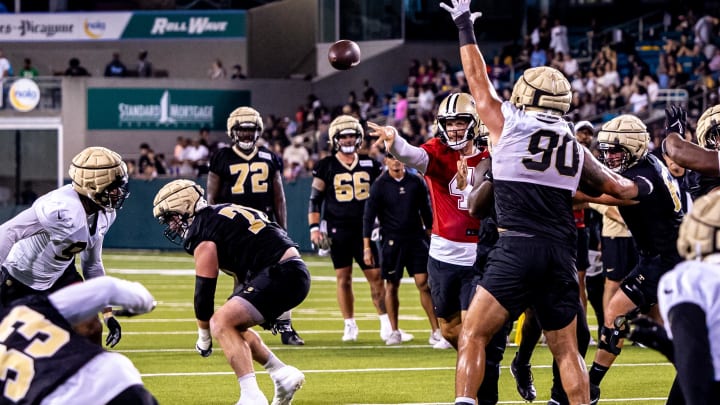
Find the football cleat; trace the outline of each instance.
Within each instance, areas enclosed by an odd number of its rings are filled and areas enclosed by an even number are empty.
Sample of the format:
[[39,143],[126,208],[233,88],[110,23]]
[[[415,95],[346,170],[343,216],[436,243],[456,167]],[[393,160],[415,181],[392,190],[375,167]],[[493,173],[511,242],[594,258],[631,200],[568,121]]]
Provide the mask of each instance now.
[[402,342],[402,338],[400,330],[396,330],[391,333],[389,337],[385,340],[386,345],[390,346],[393,345],[400,345]]
[[431,332],[428,342],[432,347],[443,339],[441,332],[438,328],[436,331]]
[[358,325],[350,325],[346,324],[344,329],[344,333],[342,339],[343,342],[353,341],[357,341],[359,330],[357,326]]
[[440,336],[440,340],[436,343],[433,345],[433,349],[437,349],[441,350],[452,349],[453,347],[451,343],[444,338],[445,337]]
[[199,340],[196,344],[195,348],[198,353],[203,357],[209,357],[212,353],[212,341],[210,341],[209,345],[204,349],[200,346],[200,342]]
[[590,383],[590,405],[594,405],[598,404],[600,397],[601,390],[600,389],[599,385],[597,385]]
[[533,377],[530,364],[517,364],[517,353],[510,366],[510,371],[516,382],[516,388],[521,397],[527,401],[534,401],[537,395],[533,382]]
[[271,405],[291,405],[295,393],[301,388],[305,381],[305,377],[303,373],[295,367],[286,365],[270,375],[275,385],[275,391],[273,400]]
[[303,339],[296,332],[288,322],[288,329],[280,331],[281,336],[281,340],[284,345],[304,345],[305,343]]

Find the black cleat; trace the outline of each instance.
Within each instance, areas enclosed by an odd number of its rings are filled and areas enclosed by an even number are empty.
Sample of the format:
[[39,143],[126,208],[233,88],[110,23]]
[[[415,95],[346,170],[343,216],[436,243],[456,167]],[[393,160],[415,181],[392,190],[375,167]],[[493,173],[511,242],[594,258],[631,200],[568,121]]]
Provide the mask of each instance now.
[[530,364],[525,364],[521,365],[516,363],[517,354],[510,365],[510,371],[516,382],[517,391],[524,400],[531,402],[536,399],[537,394],[533,382],[533,377]]
[[600,390],[601,392],[599,385],[597,385],[590,383],[590,405],[594,405],[598,404],[600,397]]
[[281,331],[281,340],[283,344],[288,345],[304,345],[305,343],[303,339],[299,336],[295,330],[291,328],[289,331]]

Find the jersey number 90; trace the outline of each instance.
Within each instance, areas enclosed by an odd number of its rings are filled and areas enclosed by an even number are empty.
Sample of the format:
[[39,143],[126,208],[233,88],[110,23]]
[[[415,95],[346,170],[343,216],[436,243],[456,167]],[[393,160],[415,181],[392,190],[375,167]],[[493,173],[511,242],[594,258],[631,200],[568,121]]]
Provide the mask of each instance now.
[[[522,161],[523,165],[529,170],[545,172],[551,165],[553,160],[555,168],[560,175],[574,177],[577,173],[579,166],[579,153],[578,146],[574,139],[568,136],[561,137],[558,133],[546,130],[541,130],[532,134],[529,141],[528,150],[531,154],[535,155],[533,159],[525,157]],[[539,159],[536,156],[540,154]]]

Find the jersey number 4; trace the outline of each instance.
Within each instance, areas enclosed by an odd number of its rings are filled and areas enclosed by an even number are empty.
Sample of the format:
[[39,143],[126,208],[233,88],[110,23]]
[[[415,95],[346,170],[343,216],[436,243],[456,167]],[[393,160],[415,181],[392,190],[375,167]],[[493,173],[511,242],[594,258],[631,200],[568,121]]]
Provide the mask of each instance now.
[[560,175],[574,177],[578,171],[579,165],[579,152],[577,142],[568,136],[563,136],[561,140],[560,134],[550,131],[543,130],[535,132],[531,135],[528,147],[528,151],[535,156],[532,158],[524,158],[522,161],[523,165],[529,170],[544,172],[550,167],[554,159],[554,165],[557,171]]
[[[0,379],[5,380],[5,388],[2,395],[14,402],[18,402],[23,399],[29,390],[35,374],[34,359],[50,357],[71,340],[69,332],[52,323],[40,313],[26,306],[17,306],[0,322]],[[21,335],[31,343],[22,351],[10,348],[4,344],[13,332]]]

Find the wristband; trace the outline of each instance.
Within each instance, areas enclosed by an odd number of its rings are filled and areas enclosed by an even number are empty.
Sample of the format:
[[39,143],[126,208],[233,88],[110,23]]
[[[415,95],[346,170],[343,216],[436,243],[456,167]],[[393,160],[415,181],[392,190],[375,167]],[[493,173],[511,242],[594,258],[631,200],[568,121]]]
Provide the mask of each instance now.
[[319,231],[319,223],[313,223],[309,225],[309,231],[311,232],[315,231]]
[[470,16],[470,12],[468,11],[458,17],[455,21],[457,27],[459,32],[459,39],[460,47],[470,44],[477,44],[476,40],[473,27],[473,22]]
[[643,197],[651,194],[654,188],[652,183],[646,178],[642,176],[635,176],[632,181],[637,185],[638,191],[638,197]]

